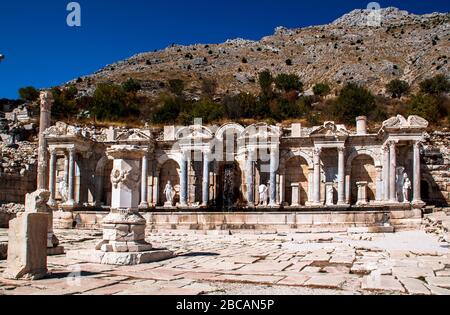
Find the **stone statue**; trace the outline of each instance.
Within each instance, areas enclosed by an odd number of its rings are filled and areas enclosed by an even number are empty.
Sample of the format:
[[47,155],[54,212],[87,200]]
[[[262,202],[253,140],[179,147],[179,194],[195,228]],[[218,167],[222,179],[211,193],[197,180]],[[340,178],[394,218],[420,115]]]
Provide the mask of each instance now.
[[164,193],[166,197],[166,205],[174,206],[173,205],[174,189],[171,183],[171,181],[168,181],[165,187],[164,192]]
[[405,172],[405,168],[403,167],[399,167],[397,168],[396,179],[396,195],[397,201],[402,202],[403,196],[403,190],[405,177],[404,176]]
[[260,205],[267,205],[268,196],[268,192],[269,188],[266,185],[262,184],[259,187]]
[[410,191],[412,187],[411,182],[407,174],[405,172],[404,175],[403,192],[403,202],[405,203],[409,203],[409,199]]
[[61,197],[63,203],[67,202],[68,198],[67,184],[66,183],[64,179],[65,178],[59,178],[58,189],[58,191]]

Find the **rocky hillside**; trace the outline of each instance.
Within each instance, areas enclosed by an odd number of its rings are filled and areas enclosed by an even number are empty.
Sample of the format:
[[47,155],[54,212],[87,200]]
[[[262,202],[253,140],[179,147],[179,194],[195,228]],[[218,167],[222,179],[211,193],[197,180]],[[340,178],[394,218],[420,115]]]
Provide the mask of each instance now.
[[229,40],[222,44],[181,46],[175,45],[160,51],[138,54],[126,60],[107,66],[94,74],[74,81],[80,90],[90,95],[98,82],[122,82],[131,77],[142,81],[145,95],[157,95],[166,88],[168,79],[182,79],[187,83],[186,96],[194,98],[200,94],[201,82],[203,78],[215,78],[219,83],[217,94],[234,93],[243,91],[258,92],[257,74],[267,68],[273,73],[295,73],[301,77],[308,91],[315,83],[326,81],[336,88],[349,81],[355,81],[364,84],[377,94],[383,94],[385,83],[397,78],[409,82],[415,89],[421,80],[439,73],[449,74],[448,60],[450,51],[450,14],[436,13],[418,16],[395,8],[388,8],[379,10],[381,26],[372,26],[370,10],[355,10],[330,24],[297,29],[276,28],[275,33],[258,41],[239,39]]

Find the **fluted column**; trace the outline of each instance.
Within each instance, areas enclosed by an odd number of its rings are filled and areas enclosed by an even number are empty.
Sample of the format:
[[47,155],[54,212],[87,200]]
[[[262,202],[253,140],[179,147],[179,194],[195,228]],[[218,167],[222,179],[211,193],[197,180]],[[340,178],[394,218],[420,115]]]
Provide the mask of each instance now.
[[75,205],[74,194],[74,187],[75,167],[75,149],[73,148],[69,148],[68,151],[69,158],[68,177],[68,196],[67,205],[69,206],[73,206]]
[[420,150],[420,142],[415,142],[413,145],[413,173],[414,171],[413,178],[413,204],[421,204],[423,203],[421,195],[421,171]]
[[49,206],[55,206],[56,202],[55,203],[56,193],[56,162],[57,158],[56,153],[56,149],[55,151],[54,149],[50,151],[50,156],[49,183],[49,188],[50,194],[49,203],[48,201]]
[[188,186],[187,177],[187,160],[184,152],[181,159],[181,164],[180,173],[181,171],[180,178],[180,206],[183,207],[187,207],[187,195],[188,189],[187,184]]
[[314,185],[313,204],[316,205],[320,205],[320,187],[321,177],[320,179],[321,169],[320,160],[321,148],[316,148],[314,151]]
[[248,152],[246,168],[247,180],[247,198],[248,206],[252,207],[252,205],[253,207],[255,202],[254,199],[254,185],[253,183],[254,179],[253,170],[254,154],[254,150],[249,150]]
[[338,147],[338,205],[344,205],[345,203],[345,149],[344,147],[340,147],[339,149]]
[[149,208],[148,197],[148,159],[147,155],[142,156],[141,177],[141,202],[139,206],[140,209],[147,209]]
[[276,202],[277,182],[276,178],[277,176],[278,164],[279,166],[278,159],[278,149],[274,148],[272,148],[270,154],[270,198],[269,207],[273,207],[277,206]]
[[390,151],[389,145],[384,145],[382,149],[383,149],[383,200],[385,201],[389,201],[390,199],[390,193],[389,186],[390,182],[389,178],[390,174],[389,167],[389,160],[390,154],[389,149]]
[[209,153],[205,151],[203,158],[203,170],[202,195],[203,203],[202,205],[206,207],[209,203],[209,189],[210,185],[209,174],[209,168],[210,160]]
[[396,178],[397,166],[396,147],[396,143],[394,142],[390,142],[389,147],[390,145],[389,164],[390,168],[389,181],[389,190],[390,202],[394,203],[398,202],[397,196],[396,193]]

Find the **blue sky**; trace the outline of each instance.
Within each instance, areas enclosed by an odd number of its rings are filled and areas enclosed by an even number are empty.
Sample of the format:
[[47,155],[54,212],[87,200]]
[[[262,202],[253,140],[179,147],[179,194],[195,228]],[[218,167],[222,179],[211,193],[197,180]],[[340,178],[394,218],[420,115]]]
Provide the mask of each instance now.
[[[218,43],[230,38],[240,37],[255,40],[272,33],[275,26],[298,27],[328,23],[353,9],[366,7],[370,1],[348,0],[303,0],[193,0],[189,1],[175,0],[79,0],[82,12],[82,26],[73,28],[67,26],[66,21],[68,0],[0,0],[0,53],[7,57],[0,64],[0,98],[17,98],[17,88],[30,85],[40,88],[50,87],[95,71],[110,63],[126,58],[136,53],[164,48],[171,44]],[[378,1],[382,7],[395,6],[417,14],[437,11],[449,13],[450,1],[446,0],[406,1]]]

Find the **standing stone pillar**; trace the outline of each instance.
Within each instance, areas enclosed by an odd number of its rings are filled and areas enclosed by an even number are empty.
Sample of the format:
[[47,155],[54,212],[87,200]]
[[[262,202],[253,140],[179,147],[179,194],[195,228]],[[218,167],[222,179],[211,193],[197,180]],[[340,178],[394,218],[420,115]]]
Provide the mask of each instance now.
[[412,204],[416,206],[423,206],[424,204],[421,197],[421,168],[420,153],[420,149],[421,143],[418,141],[413,144],[413,199]]
[[390,155],[389,161],[390,159],[389,167],[390,165],[389,184],[389,197],[390,197],[389,201],[392,203],[396,203],[398,202],[396,192],[396,173],[397,169],[396,154],[396,142],[392,142],[388,145],[390,145],[390,152],[389,157]]
[[53,97],[51,91],[45,91],[40,93],[40,118],[39,137],[38,150],[37,189],[47,189],[48,168],[48,164],[47,145],[44,133],[46,129],[50,127],[51,121],[51,108],[53,104]]
[[313,202],[314,182],[314,167],[309,167],[308,172],[308,200],[306,203],[308,206],[312,204]]
[[292,207],[296,207],[300,206],[300,198],[299,183],[292,183],[291,186],[291,192],[292,204],[291,205]]
[[187,179],[188,173],[188,168],[186,156],[184,152],[183,153],[181,159],[181,164],[180,173],[181,171],[180,178],[180,206],[183,207],[187,207],[188,193],[188,177]]
[[356,184],[358,188],[358,200],[356,205],[361,206],[367,205],[368,204],[367,195],[368,182],[357,182]]
[[95,206],[97,207],[101,207],[102,205],[103,186],[103,174],[97,174],[95,178],[96,191],[95,196]]
[[339,149],[338,147],[338,205],[345,205],[345,149],[344,147],[340,147]]
[[203,158],[203,168],[202,197],[202,206],[207,207],[209,203],[209,188],[210,184],[209,169],[210,160],[209,153],[205,151]]
[[279,165],[279,160],[278,151],[276,148],[272,148],[270,154],[270,198],[269,207],[276,207],[277,205],[276,201],[277,185],[277,173]]
[[317,147],[314,151],[314,185],[313,204],[318,207],[321,203],[320,202],[320,197],[321,171],[320,159],[321,149]]
[[254,180],[253,167],[255,151],[252,148],[248,151],[246,168],[247,180],[247,198],[248,206],[252,208],[255,204],[254,195]]
[[50,160],[49,181],[49,186],[50,196],[48,204],[50,207],[54,207],[56,204],[56,200],[55,202],[56,196],[56,160],[57,158],[55,149],[54,149],[50,151]]
[[159,199],[159,188],[160,190],[159,183],[159,173],[153,178],[154,182],[154,188],[153,192],[154,196],[153,200],[155,207],[158,206],[160,200]]
[[285,201],[285,176],[284,174],[280,174],[279,177],[279,201],[281,205],[284,205]]
[[390,152],[389,151],[390,149],[388,145],[384,145],[382,148],[383,152],[383,200],[387,202],[388,201],[390,200],[390,191],[389,186],[390,182],[389,177],[390,176],[389,163]]
[[139,206],[140,209],[147,209],[149,208],[148,197],[148,159],[147,155],[142,156],[141,173],[141,202]]
[[69,160],[68,173],[68,199],[66,203],[65,202],[65,206],[69,207],[73,207],[75,206],[74,193],[74,188],[75,168],[75,149],[73,148],[69,148],[68,151]]

